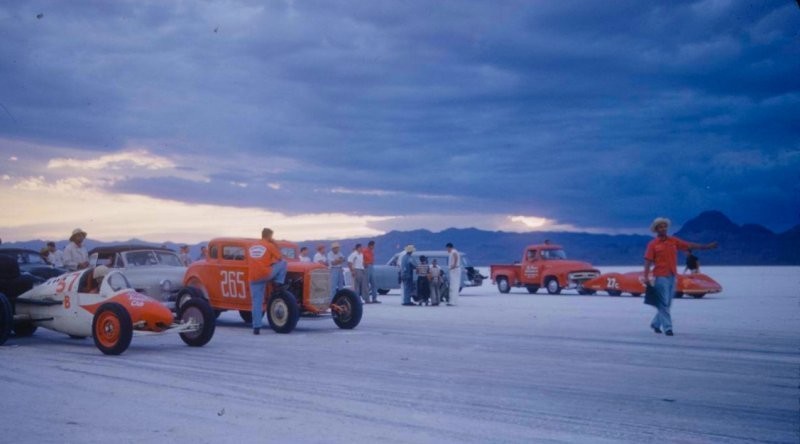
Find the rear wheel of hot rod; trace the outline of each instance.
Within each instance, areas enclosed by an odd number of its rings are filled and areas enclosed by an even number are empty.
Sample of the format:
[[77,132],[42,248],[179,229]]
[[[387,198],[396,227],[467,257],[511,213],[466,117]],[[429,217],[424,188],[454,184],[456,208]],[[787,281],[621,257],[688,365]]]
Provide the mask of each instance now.
[[363,306],[361,300],[353,291],[346,289],[342,289],[337,292],[333,299],[331,310],[332,310],[332,317],[336,325],[342,329],[353,329],[359,324],[363,314]]
[[131,317],[127,311],[122,305],[112,302],[101,305],[94,315],[92,325],[92,334],[95,345],[102,353],[109,355],[118,355],[124,352],[129,346],[132,339],[133,327]]
[[189,332],[185,332],[178,334],[187,345],[197,347],[202,346],[209,342],[215,331],[215,315],[213,310],[205,299],[201,298],[191,298],[180,306],[178,313],[178,321],[182,323],[187,323],[191,322],[197,324],[199,329]]
[[13,314],[12,307],[6,296],[2,293],[0,293],[0,345],[4,344],[11,334],[13,321]]
[[266,310],[269,325],[276,333],[290,333],[296,327],[300,314],[299,308],[296,299],[293,294],[285,290],[280,290],[273,294],[270,299]]

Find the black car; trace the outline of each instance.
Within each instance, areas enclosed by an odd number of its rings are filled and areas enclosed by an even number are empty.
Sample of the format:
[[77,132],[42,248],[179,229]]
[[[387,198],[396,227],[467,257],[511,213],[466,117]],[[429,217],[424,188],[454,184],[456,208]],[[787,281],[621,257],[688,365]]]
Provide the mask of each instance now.
[[63,268],[55,267],[46,262],[39,252],[33,250],[18,248],[1,248],[0,255],[9,256],[15,258],[19,266],[20,272],[30,274],[44,280],[66,273],[68,270]]

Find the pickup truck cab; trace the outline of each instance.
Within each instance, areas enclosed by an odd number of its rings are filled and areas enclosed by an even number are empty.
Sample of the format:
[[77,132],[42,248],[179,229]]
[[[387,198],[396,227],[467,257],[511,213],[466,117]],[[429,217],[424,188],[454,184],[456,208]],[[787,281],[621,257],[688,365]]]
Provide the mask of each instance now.
[[529,293],[535,293],[544,286],[549,294],[558,294],[565,288],[576,289],[581,294],[589,294],[581,285],[585,281],[599,276],[600,272],[587,262],[568,260],[565,251],[560,245],[550,244],[529,245],[524,249],[521,262],[507,265],[490,265],[490,273],[492,282],[496,284],[500,293],[508,293],[512,287],[525,287]]

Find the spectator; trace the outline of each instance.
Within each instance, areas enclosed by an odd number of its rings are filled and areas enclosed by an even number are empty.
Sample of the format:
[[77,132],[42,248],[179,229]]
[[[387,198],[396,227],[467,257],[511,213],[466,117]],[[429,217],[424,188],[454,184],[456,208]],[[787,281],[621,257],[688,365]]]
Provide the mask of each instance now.
[[416,267],[417,279],[417,284],[416,288],[417,292],[417,301],[421,304],[429,305],[430,301],[430,267],[427,262],[427,257],[423,255],[419,259],[419,263]]
[[430,285],[431,303],[432,306],[438,306],[440,303],[440,296],[441,288],[443,281],[443,271],[438,265],[437,259],[433,258],[432,261],[428,276]]
[[687,252],[686,264],[684,274],[699,274],[699,258],[693,254],[693,252],[690,248]]
[[323,265],[328,266],[328,262],[326,253],[325,252],[325,246],[321,244],[316,247],[317,252],[315,254],[313,258],[313,262],[316,263]]
[[258,335],[262,326],[263,306],[267,283],[271,281],[275,284],[284,285],[287,269],[287,263],[283,258],[279,247],[273,238],[273,231],[266,227],[262,231],[262,237],[260,243],[249,248],[250,287],[252,306],[252,320],[253,334]]
[[353,283],[356,294],[366,303],[370,303],[366,275],[364,267],[364,258],[361,244],[357,243],[351,253],[347,258],[348,266],[353,277]]
[[447,243],[446,248],[449,255],[448,259],[449,273],[449,296],[447,305],[452,306],[457,305],[458,301],[461,279],[460,254],[454,247],[452,243]]
[[208,253],[207,246],[203,245],[200,248],[200,254],[197,259],[198,260],[203,260],[208,259]]
[[308,248],[304,246],[300,248],[299,257],[300,262],[306,263],[310,263],[311,259],[308,253]]
[[57,249],[54,241],[48,241],[46,245],[47,247],[47,254],[45,258],[47,262],[55,267],[59,267],[60,268],[64,266],[63,259],[63,252]]
[[331,277],[331,301],[338,290],[344,287],[344,277],[342,268],[345,262],[345,258],[340,251],[340,245],[337,241],[331,244],[331,251],[328,252],[327,257],[327,262],[330,269]]
[[[644,257],[644,279],[647,285],[653,285],[658,295],[658,300],[657,312],[650,325],[655,333],[662,333],[662,328],[667,336],[673,336],[673,328],[670,311],[671,304],[674,293],[677,271],[677,250],[685,251],[689,249],[715,249],[718,243],[700,244],[685,241],[675,237],[668,236],[667,233],[670,223],[669,219],[658,217],[651,223],[650,230],[656,234],[655,238],[648,243]],[[651,281],[651,268],[653,278]]]
[[89,266],[88,253],[86,249],[83,245],[84,240],[86,239],[87,233],[79,228],[73,229],[73,232],[69,239],[69,243],[65,248],[63,254],[63,264],[69,271],[74,271],[87,268]]
[[369,288],[369,292],[371,299],[371,303],[382,303],[377,298],[377,291],[374,272],[374,257],[375,241],[371,239],[368,243],[367,248],[363,251],[364,259],[364,264]]
[[190,258],[188,245],[181,245],[179,248],[179,257],[183,265],[188,267],[192,262],[192,259]]
[[416,305],[411,301],[414,288],[413,274],[416,265],[411,254],[415,251],[414,245],[407,245],[405,248],[405,253],[401,258],[400,262],[401,266],[401,279],[403,295],[402,306],[411,306]]

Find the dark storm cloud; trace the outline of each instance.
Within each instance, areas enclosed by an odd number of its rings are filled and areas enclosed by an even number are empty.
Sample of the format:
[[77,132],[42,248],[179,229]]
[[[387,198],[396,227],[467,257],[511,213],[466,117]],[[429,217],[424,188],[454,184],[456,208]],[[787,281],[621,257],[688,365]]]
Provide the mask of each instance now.
[[[339,2],[323,1],[207,3],[190,6],[168,2],[12,2],[1,6],[0,82],[7,87],[0,101],[15,118],[0,116],[0,135],[108,151],[142,140],[168,155],[226,156],[235,152],[251,160],[244,173],[216,171],[209,182],[150,178],[119,181],[118,190],[189,201],[263,207],[286,212],[338,211],[375,214],[485,211],[542,216],[580,227],[640,227],[658,212],[681,222],[705,209],[721,209],[738,222],[757,222],[781,230],[799,222],[800,124],[800,8],[788,1],[743,2],[709,1],[516,2]],[[302,168],[260,175],[254,165],[268,167],[271,156],[295,159]]]

